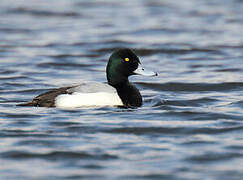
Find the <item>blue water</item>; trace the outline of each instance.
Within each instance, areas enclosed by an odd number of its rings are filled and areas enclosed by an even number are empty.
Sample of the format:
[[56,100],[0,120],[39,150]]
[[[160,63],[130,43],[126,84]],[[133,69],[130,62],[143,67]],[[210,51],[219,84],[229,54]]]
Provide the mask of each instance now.
[[[68,1],[60,0],[45,1],[41,0],[28,1],[1,0],[0,5],[0,141],[0,179],[130,179],[162,179],[195,180],[199,179],[222,180],[242,179],[243,172],[243,34],[242,0],[188,0],[184,1],[128,0],[121,1],[109,0],[95,0],[91,1],[73,0]],[[16,107],[17,104],[30,100],[37,95],[51,89],[85,81],[93,81],[106,82],[105,69],[107,61],[112,51],[121,47],[132,48],[139,56],[144,66],[158,72],[160,76],[152,78],[134,77],[129,78],[139,88],[144,99],[143,107],[135,109],[123,109],[114,107],[82,108],[71,110],[52,108]]]

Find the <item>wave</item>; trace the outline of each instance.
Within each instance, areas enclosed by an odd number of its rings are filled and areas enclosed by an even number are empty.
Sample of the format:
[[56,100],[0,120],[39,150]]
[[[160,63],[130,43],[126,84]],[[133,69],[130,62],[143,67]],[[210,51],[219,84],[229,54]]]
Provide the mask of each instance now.
[[85,152],[81,152],[65,151],[53,151],[45,153],[30,152],[22,151],[6,151],[8,152],[4,152],[0,153],[1,157],[3,158],[22,159],[26,159],[24,160],[31,158],[29,159],[37,158],[49,160],[60,160],[62,161],[66,159],[69,160],[75,160],[75,159],[79,161],[81,159],[97,159],[101,160],[116,159],[117,157],[118,156],[107,154],[102,153],[100,154],[93,154]]
[[136,84],[144,88],[148,88],[153,90],[162,91],[183,91],[192,92],[211,91],[223,91],[242,90],[243,88],[243,82],[233,82],[215,83],[179,83],[175,82],[161,83],[151,83],[137,82],[134,84]]

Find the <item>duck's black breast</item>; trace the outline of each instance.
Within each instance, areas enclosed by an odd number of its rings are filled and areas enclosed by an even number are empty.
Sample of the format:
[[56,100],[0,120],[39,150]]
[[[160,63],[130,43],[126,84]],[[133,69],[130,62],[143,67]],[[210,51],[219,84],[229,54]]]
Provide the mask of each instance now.
[[142,106],[143,100],[142,102],[142,97],[138,89],[133,85],[127,81],[128,82],[118,84],[118,85],[113,86],[116,88],[117,92],[123,103],[125,107],[138,107]]
[[68,92],[68,89],[73,88],[73,86],[69,87],[65,87],[54,89],[52,90],[39,95],[32,100],[32,101],[22,104],[16,105],[19,106],[28,106],[45,107],[55,107],[55,100],[58,95],[65,94],[70,94],[70,92]]

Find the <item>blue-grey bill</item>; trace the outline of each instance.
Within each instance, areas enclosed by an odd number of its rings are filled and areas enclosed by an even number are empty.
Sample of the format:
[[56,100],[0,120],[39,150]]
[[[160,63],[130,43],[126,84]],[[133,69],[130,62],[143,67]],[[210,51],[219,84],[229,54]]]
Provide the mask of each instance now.
[[159,75],[155,72],[146,70],[139,64],[138,68],[134,71],[134,74],[146,76],[157,76]]

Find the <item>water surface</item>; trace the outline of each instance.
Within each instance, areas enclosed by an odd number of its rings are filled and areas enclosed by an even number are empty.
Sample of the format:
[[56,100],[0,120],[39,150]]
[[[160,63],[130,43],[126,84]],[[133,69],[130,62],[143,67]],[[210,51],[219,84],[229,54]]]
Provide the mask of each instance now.
[[[0,6],[0,114],[1,118],[0,125],[0,179],[167,179],[183,179],[188,180],[203,179],[241,179],[243,175],[243,81],[243,38],[242,34],[243,22],[242,10],[243,0],[217,0],[157,1],[135,0],[131,1],[99,0],[88,2],[80,0],[65,1],[61,0],[44,1],[40,0],[30,1],[2,0]],[[144,98],[144,106],[136,109],[124,109],[113,107],[82,108],[71,110],[53,108],[15,107],[16,104],[30,100],[35,96],[50,89],[85,81],[106,82],[105,66],[112,51],[121,47],[132,48],[139,56],[144,66],[159,72],[159,76],[155,78],[134,77],[130,78],[140,90]]]

